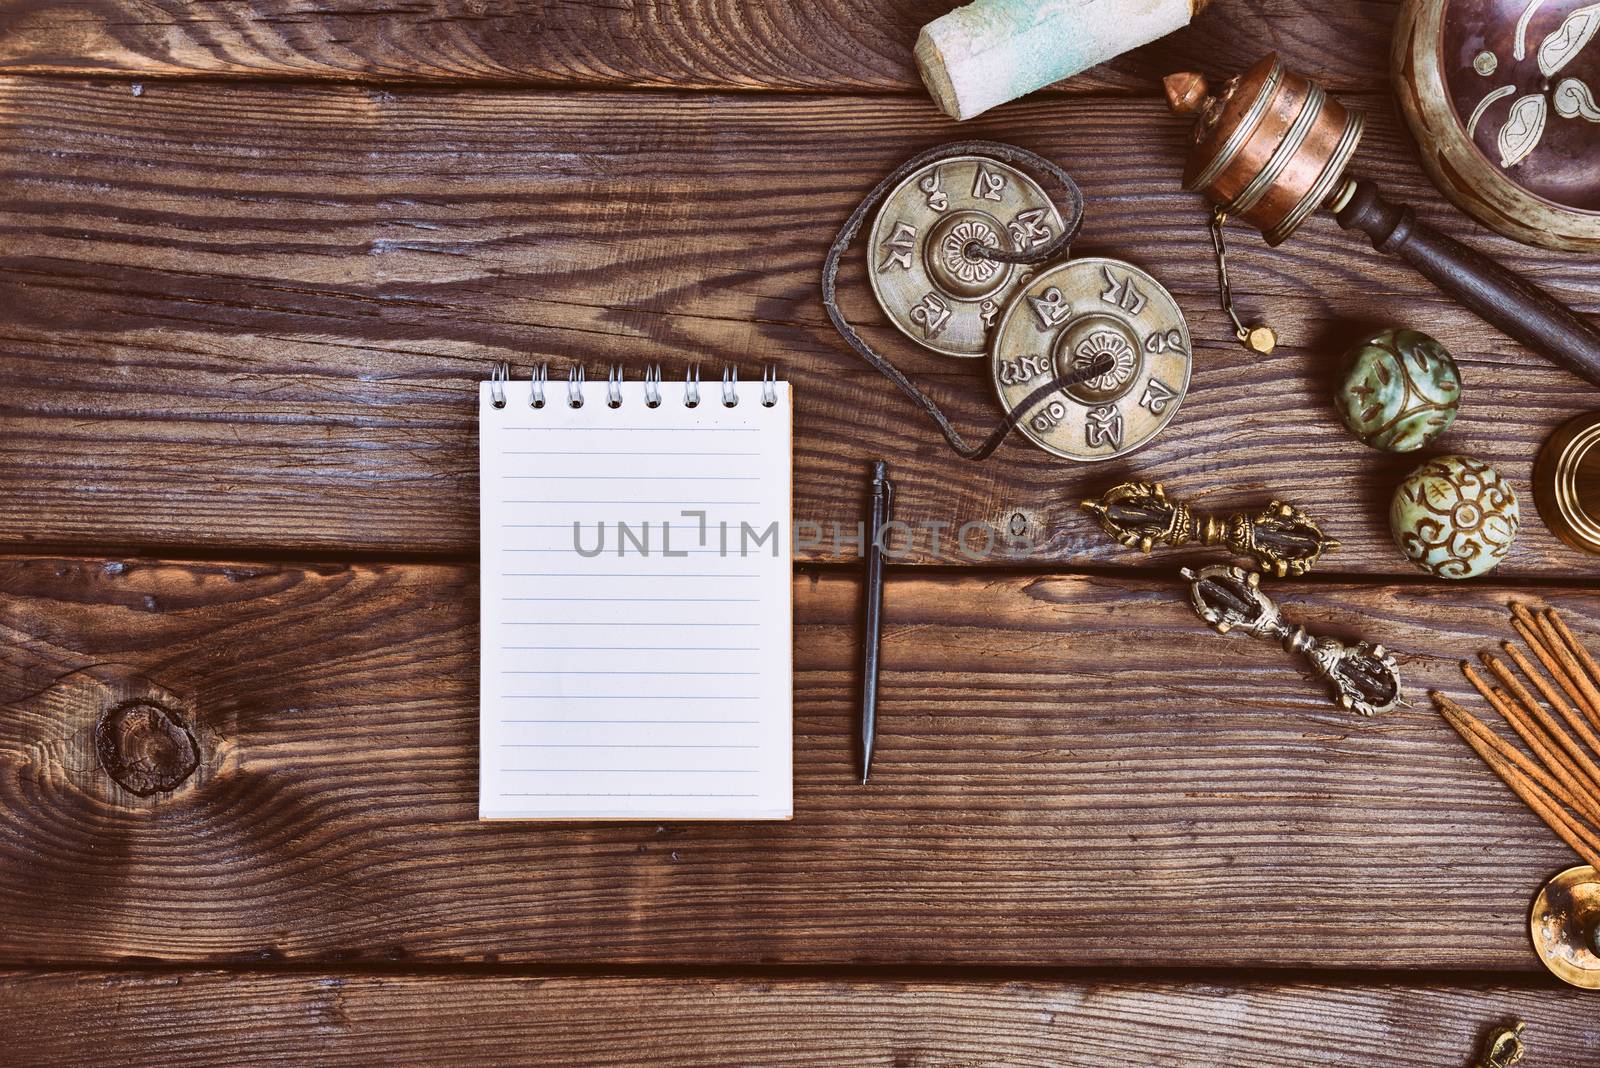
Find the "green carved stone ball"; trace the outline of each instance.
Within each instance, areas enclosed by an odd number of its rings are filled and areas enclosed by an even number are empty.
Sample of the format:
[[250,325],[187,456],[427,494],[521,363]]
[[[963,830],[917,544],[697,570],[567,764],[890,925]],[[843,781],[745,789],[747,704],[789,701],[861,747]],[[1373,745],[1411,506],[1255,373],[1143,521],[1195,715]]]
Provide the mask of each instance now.
[[1395,491],[1390,507],[1390,525],[1397,547],[1419,568],[1441,578],[1462,579],[1480,575],[1494,568],[1508,553],[1519,526],[1519,504],[1513,488],[1490,464],[1464,455],[1449,455],[1427,461],[1409,474]]
[[1417,450],[1441,435],[1454,420],[1460,400],[1461,384],[1456,362],[1438,341],[1422,332],[1390,328],[1351,350],[1336,397],[1336,405],[1346,427],[1367,445],[1393,453]]

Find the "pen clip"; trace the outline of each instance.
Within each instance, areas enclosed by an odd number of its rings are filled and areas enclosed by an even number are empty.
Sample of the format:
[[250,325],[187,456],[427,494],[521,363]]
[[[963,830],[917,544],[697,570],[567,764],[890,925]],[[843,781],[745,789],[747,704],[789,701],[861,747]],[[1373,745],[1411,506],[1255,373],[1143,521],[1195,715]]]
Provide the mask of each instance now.
[[872,484],[873,492],[871,511],[869,516],[870,534],[875,545],[880,537],[882,528],[889,522],[892,512],[894,492],[893,484],[887,474],[887,463],[881,460],[874,463]]

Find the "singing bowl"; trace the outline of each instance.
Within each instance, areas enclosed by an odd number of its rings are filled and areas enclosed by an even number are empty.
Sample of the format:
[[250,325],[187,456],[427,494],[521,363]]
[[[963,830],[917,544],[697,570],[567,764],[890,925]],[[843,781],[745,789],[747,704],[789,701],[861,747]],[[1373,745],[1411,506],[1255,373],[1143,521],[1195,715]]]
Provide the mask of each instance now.
[[1564,982],[1585,989],[1600,989],[1600,874],[1592,867],[1580,864],[1553,877],[1540,892],[1531,911],[1530,924],[1535,948],[1546,967]]
[[1600,250],[1600,11],[1591,0],[1406,0],[1398,19],[1391,60],[1400,107],[1418,144],[1421,161],[1435,183],[1451,201],[1489,228],[1524,243],[1568,251]]

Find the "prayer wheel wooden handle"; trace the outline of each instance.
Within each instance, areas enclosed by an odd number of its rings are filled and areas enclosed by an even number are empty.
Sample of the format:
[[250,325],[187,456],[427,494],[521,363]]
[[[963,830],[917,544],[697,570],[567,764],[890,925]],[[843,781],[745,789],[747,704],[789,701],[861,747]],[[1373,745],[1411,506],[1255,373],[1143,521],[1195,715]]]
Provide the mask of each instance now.
[[1335,215],[1340,227],[1365,233],[1378,250],[1400,256],[1441,289],[1507,335],[1552,360],[1562,363],[1593,383],[1600,384],[1600,331],[1539,287],[1475,251],[1416,220],[1412,207],[1387,203],[1370,182],[1355,179],[1353,191]]

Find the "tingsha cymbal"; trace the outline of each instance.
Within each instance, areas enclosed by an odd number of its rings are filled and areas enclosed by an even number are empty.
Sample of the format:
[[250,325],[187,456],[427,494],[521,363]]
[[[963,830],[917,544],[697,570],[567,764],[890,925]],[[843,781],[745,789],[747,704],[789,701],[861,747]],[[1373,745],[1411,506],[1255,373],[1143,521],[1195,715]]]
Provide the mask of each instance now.
[[1189,386],[1192,354],[1185,318],[1171,294],[1146,272],[1120,260],[1087,256],[1056,266],[1033,278],[1003,312],[991,346],[991,373],[1001,405],[1008,413],[1051,378],[1110,357],[1109,368],[1092,379],[1052,394],[1024,414],[1018,425],[1037,445],[1060,457],[1080,461],[1104,460],[1129,453],[1150,441],[1173,418]]
[[1580,865],[1560,873],[1548,882],[1535,900],[1531,915],[1531,928],[1535,948],[1547,968],[1559,978],[1575,987],[1600,990],[1600,900],[1600,872],[1588,865]]
[[936,161],[912,173],[890,193],[874,222],[868,243],[869,273],[875,295],[890,321],[911,339],[936,352],[957,357],[979,357],[986,353],[992,326],[1030,270],[974,255],[976,245],[1011,253],[1039,247],[1061,233],[1061,215],[1039,184],[1020,170],[989,158],[973,155]]

